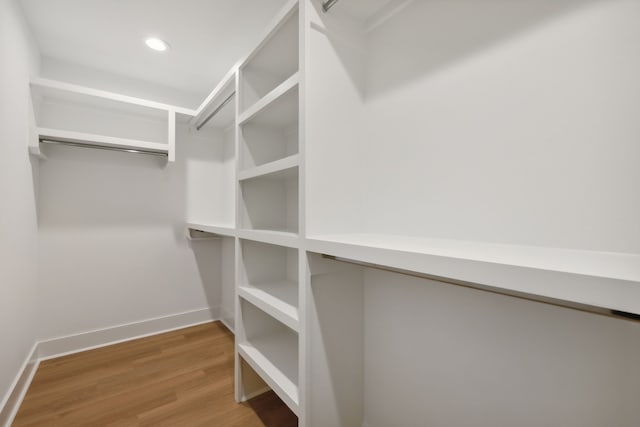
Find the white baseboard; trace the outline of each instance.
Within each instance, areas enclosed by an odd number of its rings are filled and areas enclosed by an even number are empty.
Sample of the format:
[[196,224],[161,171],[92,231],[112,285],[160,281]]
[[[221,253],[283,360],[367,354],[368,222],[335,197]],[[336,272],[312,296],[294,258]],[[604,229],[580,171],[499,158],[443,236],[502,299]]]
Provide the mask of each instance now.
[[225,326],[231,331],[235,333],[234,325],[235,323],[235,316],[234,312],[228,310],[224,307],[220,307],[220,319]]
[[159,334],[218,320],[220,308],[216,307],[180,313],[82,333],[36,342],[0,406],[0,426],[9,427],[14,419],[36,371],[41,361],[97,348]]
[[125,324],[47,340],[38,342],[38,352],[41,360],[45,360],[92,349],[166,332],[213,321],[218,319],[218,307],[212,309],[207,308]]
[[12,423],[31,383],[39,364],[38,354],[37,350],[38,344],[36,341],[33,346],[12,384],[9,391],[0,404],[0,426],[9,427]]

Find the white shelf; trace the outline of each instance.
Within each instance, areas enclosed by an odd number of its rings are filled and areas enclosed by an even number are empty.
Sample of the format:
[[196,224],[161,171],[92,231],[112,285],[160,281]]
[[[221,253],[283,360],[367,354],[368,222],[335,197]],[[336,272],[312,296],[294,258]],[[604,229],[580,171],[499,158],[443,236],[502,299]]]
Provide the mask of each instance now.
[[292,281],[279,281],[281,282],[260,283],[255,285],[243,285],[238,288],[239,296],[243,298],[294,330],[299,332],[298,299],[298,293],[297,284]]
[[300,246],[298,234],[285,231],[263,230],[237,229],[236,234],[238,238],[271,244],[293,248],[297,248]]
[[[192,116],[196,115],[196,110],[148,100],[107,91],[82,86],[64,82],[41,78],[36,78],[31,80],[30,85],[37,95],[47,97],[64,98],[69,99],[73,94],[94,99],[97,106],[100,100],[109,101],[114,101],[121,104],[123,108],[127,108],[127,105],[147,108],[165,111],[174,111],[179,114],[187,116]],[[108,102],[101,105],[112,107],[114,102]]]
[[[196,112],[190,123],[193,127],[201,126],[203,121],[213,112],[220,107],[222,103],[230,97],[235,96],[235,85],[237,68],[235,65],[206,98],[199,107]],[[235,119],[235,103],[233,100],[225,105],[209,120],[205,126],[219,128],[223,129],[233,124]]]
[[239,172],[238,176],[238,180],[241,181],[247,180],[259,177],[266,177],[281,174],[284,172],[292,170],[298,167],[300,156],[297,154],[256,167]]
[[167,154],[169,147],[167,143],[162,143],[115,137],[56,129],[38,127],[37,130],[38,137],[41,139],[48,139],[76,143],[88,143],[98,146],[136,150],[138,149],[161,154]]
[[299,396],[297,382],[298,375],[297,370],[297,340],[289,333],[280,333],[257,338],[238,344],[238,351],[243,358],[279,396],[289,407],[297,415],[299,411]]
[[352,260],[400,269],[504,290],[509,292],[535,296],[640,315],[640,255],[485,243],[440,239],[432,239],[387,235],[365,234],[312,236],[306,240],[306,250]]
[[240,73],[240,112],[244,111],[299,70],[299,15],[298,11],[299,5],[297,0],[290,0],[270,24],[260,42],[242,62],[239,67]]
[[240,195],[241,199],[240,222],[243,228],[255,230],[268,230],[298,233],[299,209],[299,169],[295,167],[270,174],[240,181]]
[[298,117],[298,92],[299,76],[297,72],[266,95],[240,115],[238,121],[241,126],[251,121],[254,124],[278,127],[284,127],[296,121]]
[[237,234],[237,230],[232,226],[216,225],[198,222],[186,222],[186,228],[218,235],[222,236],[231,237],[235,237]]
[[90,147],[130,150],[135,150],[166,155],[169,162],[173,162],[175,158],[176,119],[187,120],[195,114],[195,110],[63,82],[39,78],[35,78],[30,83],[35,121],[29,149],[31,154],[40,155],[39,143],[42,138],[57,142],[83,144]]

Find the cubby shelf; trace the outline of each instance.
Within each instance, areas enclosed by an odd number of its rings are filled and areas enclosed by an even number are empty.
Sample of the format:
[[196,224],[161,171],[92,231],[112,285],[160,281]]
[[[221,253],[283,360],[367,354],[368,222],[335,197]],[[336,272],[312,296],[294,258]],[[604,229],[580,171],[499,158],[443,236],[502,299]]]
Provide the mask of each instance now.
[[290,408],[296,415],[299,410],[299,402],[297,380],[298,376],[297,367],[297,340],[288,333],[279,333],[254,339],[238,344],[238,351],[242,358],[247,362]]
[[240,196],[243,202],[241,211],[240,224],[245,228],[256,230],[266,230],[298,233],[299,191],[299,180],[298,175],[299,171],[296,166],[291,168],[274,172],[270,174],[240,181]]
[[298,93],[299,75],[296,73],[270,92],[241,114],[238,121],[240,125],[246,124],[250,121],[256,124],[272,126],[285,125],[292,121],[292,118],[297,119],[298,113]]
[[236,232],[237,237],[248,240],[271,244],[293,248],[298,248],[299,246],[298,234],[284,231],[264,230],[237,229]]
[[278,282],[261,283],[254,285],[241,285],[238,289],[239,296],[250,302],[276,319],[280,321],[295,331],[299,331],[299,321],[297,305],[298,303],[298,294],[297,283],[286,280]]
[[239,172],[238,176],[238,180],[241,181],[259,177],[265,177],[283,172],[288,170],[292,170],[299,166],[300,155],[296,154],[281,159]]
[[355,261],[389,267],[491,288],[498,292],[557,300],[573,304],[637,314],[640,314],[640,256],[635,254],[613,253],[499,244],[441,239],[431,239],[402,236],[367,234],[346,234],[340,235],[313,236],[305,241],[307,250]]

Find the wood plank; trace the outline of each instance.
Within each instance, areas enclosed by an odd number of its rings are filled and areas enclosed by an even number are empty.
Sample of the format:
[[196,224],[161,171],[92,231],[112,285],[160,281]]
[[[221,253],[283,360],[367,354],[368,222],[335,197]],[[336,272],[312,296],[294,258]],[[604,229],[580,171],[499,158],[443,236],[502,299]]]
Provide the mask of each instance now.
[[199,426],[288,427],[297,425],[297,418],[272,391],[243,404],[234,402],[233,383],[233,335],[218,321],[163,334],[92,350],[42,362],[37,372],[14,422],[14,427],[57,426]]

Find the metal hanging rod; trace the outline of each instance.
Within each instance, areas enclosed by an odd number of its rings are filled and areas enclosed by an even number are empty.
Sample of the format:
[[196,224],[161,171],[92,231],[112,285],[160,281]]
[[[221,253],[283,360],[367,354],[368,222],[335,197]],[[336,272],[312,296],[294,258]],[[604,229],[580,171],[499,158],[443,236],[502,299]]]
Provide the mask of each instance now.
[[324,12],[328,12],[338,1],[339,0],[327,0],[323,2],[322,7],[324,11]]
[[138,149],[119,147],[105,146],[66,140],[61,139],[45,138],[40,138],[39,141],[41,143],[72,146],[75,147],[95,149],[110,151],[114,151],[131,153],[151,155],[167,157],[169,155],[166,153],[149,149]]
[[217,107],[209,114],[206,117],[200,124],[196,126],[196,130],[198,131],[209,121],[225,107],[232,100],[235,95],[235,91],[234,91]]
[[478,290],[537,302],[606,316],[620,318],[633,321],[640,321],[640,315],[632,313],[564,300],[511,290],[469,282],[407,270],[366,262],[359,261],[325,254],[320,254],[323,258],[333,260],[339,262],[396,273],[419,278],[432,280],[444,283]]

